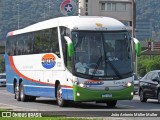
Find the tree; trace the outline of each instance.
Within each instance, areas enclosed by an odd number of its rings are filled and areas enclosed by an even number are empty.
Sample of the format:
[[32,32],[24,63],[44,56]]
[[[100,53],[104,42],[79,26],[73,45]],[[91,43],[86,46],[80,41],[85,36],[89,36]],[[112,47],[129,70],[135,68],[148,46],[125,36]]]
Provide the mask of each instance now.
[[154,70],[160,70],[160,61],[159,63],[160,59],[160,56],[153,56],[150,60],[148,56],[142,56],[138,58],[138,73],[140,76],[144,76],[147,72]]

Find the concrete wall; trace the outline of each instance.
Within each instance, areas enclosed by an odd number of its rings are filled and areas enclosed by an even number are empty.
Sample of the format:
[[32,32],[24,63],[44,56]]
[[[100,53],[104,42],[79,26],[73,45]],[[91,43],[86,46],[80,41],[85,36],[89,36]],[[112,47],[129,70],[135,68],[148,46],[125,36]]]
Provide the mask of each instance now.
[[[87,15],[95,16],[93,15],[98,16],[106,16],[115,18],[121,21],[132,21],[132,0],[88,0],[88,8],[86,8],[87,6],[86,0],[80,0],[81,4],[81,15],[86,15],[87,12],[89,14]],[[104,3],[125,3],[126,5],[126,11],[113,11],[101,10],[101,4]]]

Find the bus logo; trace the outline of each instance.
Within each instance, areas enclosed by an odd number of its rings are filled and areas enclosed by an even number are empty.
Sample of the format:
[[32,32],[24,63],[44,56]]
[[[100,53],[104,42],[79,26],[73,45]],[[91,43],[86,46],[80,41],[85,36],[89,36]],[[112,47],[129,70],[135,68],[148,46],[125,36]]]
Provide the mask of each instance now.
[[65,0],[61,3],[60,7],[61,13],[64,15],[69,15],[67,16],[74,15],[76,13],[77,7],[76,3],[74,1],[70,0]]
[[45,54],[42,58],[42,66],[47,69],[50,69],[54,67],[56,63],[55,59],[56,61],[56,59],[54,55],[52,54]]

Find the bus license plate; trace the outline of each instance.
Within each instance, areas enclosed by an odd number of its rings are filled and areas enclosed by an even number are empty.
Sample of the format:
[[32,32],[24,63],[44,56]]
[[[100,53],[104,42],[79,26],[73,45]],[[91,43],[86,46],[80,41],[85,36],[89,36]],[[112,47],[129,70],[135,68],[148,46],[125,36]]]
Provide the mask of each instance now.
[[108,98],[106,97],[112,97],[112,94],[102,94],[102,98],[106,98],[104,97]]

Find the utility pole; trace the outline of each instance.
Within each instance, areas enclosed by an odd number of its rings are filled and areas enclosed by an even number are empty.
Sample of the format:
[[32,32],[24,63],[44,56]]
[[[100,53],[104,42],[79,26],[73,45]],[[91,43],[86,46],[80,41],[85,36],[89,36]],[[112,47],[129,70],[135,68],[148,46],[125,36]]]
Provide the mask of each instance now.
[[48,12],[49,15],[48,15],[50,19],[50,7],[51,7],[50,4],[51,4],[50,0],[49,1],[48,3],[49,7],[48,5],[49,9],[49,14]]
[[[48,2],[43,5],[47,6],[48,9],[46,10],[49,12],[46,12],[44,9],[44,18],[48,18],[46,16],[47,13],[49,15],[47,15],[49,20],[51,17],[51,7],[54,7],[56,5],[50,1],[52,0],[48,0]],[[45,10],[45,7],[44,8]]]
[[135,33],[136,23],[136,0],[132,0],[132,37],[135,37]]
[[18,8],[18,13],[17,17],[18,23],[18,30],[19,28],[19,4],[17,4]]
[[[132,0],[132,37],[135,37],[136,21],[136,0]],[[136,52],[135,55],[135,60],[134,71],[137,75],[138,71],[137,73],[138,69],[137,71],[138,62],[138,58]]]

